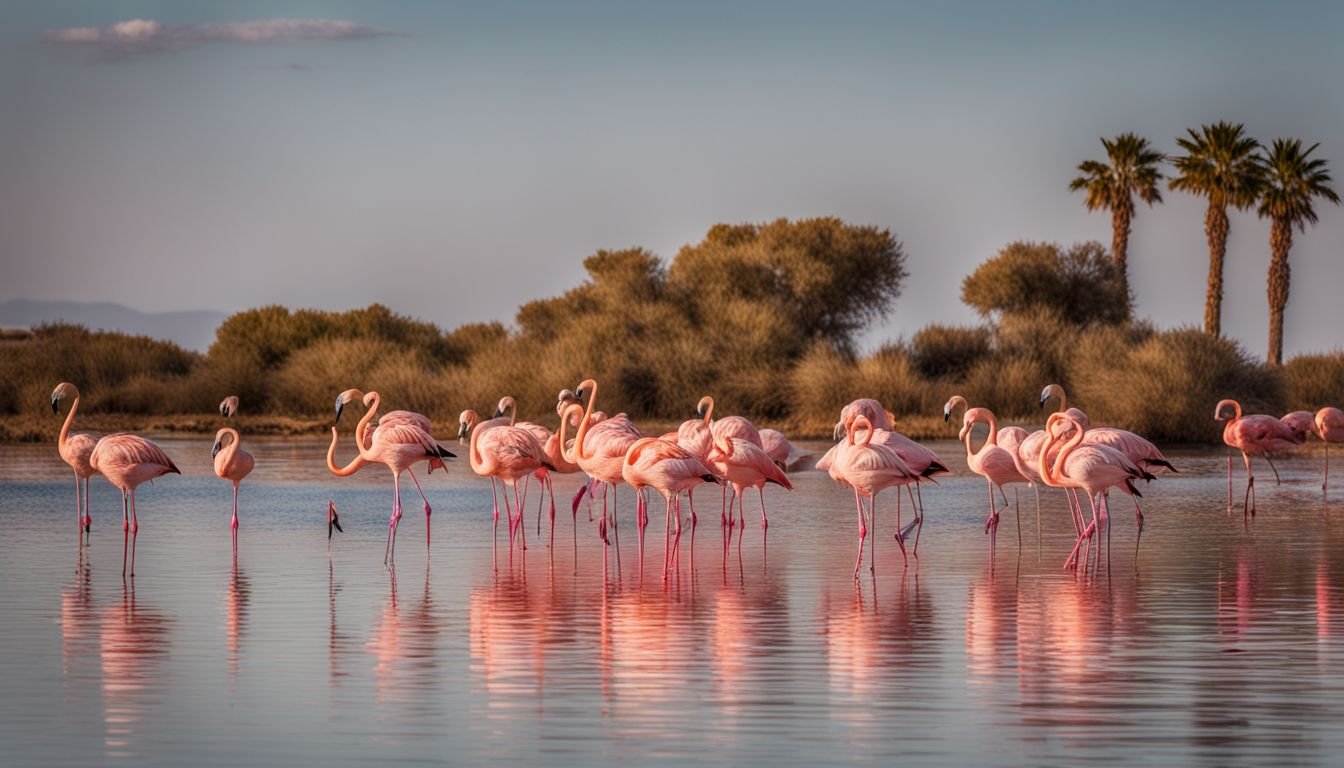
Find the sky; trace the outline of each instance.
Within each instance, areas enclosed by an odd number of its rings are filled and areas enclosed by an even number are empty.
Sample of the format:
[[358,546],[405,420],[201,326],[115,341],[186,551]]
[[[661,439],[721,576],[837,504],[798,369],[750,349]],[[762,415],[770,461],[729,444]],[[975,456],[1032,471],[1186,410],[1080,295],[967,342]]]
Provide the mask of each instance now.
[[[976,322],[959,298],[962,277],[1013,239],[1110,242],[1109,215],[1089,212],[1067,186],[1081,160],[1105,157],[1098,138],[1134,130],[1168,153],[1186,129],[1226,118],[1265,142],[1284,135],[1319,143],[1344,191],[1344,3],[856,2],[492,3],[302,2],[2,2],[0,11],[0,299],[114,301],[143,311],[236,310],[268,304],[338,310],[377,302],[448,328],[475,321],[510,321],[520,303],[561,293],[583,280],[582,259],[599,248],[646,247],[668,260],[715,224],[830,215],[890,229],[906,247],[910,277],[891,315],[864,335],[865,347],[910,334],[929,322]],[[1138,314],[1163,327],[1201,324],[1208,261],[1201,200],[1168,190],[1165,204],[1136,215],[1129,258]],[[1288,354],[1344,348],[1337,301],[1344,278],[1344,210],[1323,203],[1319,224],[1296,238],[1285,339]],[[1223,328],[1259,357],[1266,351],[1269,224],[1249,213],[1232,216]]]

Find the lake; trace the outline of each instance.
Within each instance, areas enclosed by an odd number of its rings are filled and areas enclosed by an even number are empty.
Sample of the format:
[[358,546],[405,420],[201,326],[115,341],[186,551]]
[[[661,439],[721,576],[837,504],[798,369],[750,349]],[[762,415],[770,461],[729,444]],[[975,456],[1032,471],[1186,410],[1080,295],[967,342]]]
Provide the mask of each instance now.
[[[342,480],[326,473],[322,442],[248,440],[259,466],[242,487],[237,565],[230,543],[230,485],[210,473],[210,438],[159,440],[184,471],[140,487],[136,577],[123,582],[120,495],[100,477],[92,481],[93,544],[76,546],[73,476],[50,445],[0,445],[0,736],[6,765],[366,765],[377,759],[414,764],[816,764],[1069,765],[1092,763],[1246,766],[1336,763],[1344,744],[1344,482],[1322,503],[1319,453],[1281,460],[1282,485],[1258,462],[1259,515],[1243,524],[1239,456],[1234,509],[1228,510],[1224,450],[1173,452],[1180,471],[1143,487],[1146,525],[1136,553],[1133,505],[1115,498],[1109,546],[1076,572],[1060,568],[1075,539],[1061,491],[1043,491],[1039,526],[1033,492],[1021,485],[1018,509],[1004,512],[993,553],[983,527],[987,490],[952,442],[932,444],[957,473],[923,489],[927,515],[917,557],[905,569],[895,540],[895,491],[880,495],[875,572],[852,578],[857,530],[852,495],[815,470],[794,473],[795,492],[767,488],[770,528],[762,533],[755,493],[747,497],[745,534],[723,549],[717,488],[700,491],[694,549],[686,532],[669,578],[663,579],[663,504],[654,500],[641,567],[630,489],[620,491],[620,565],[605,551],[583,506],[574,524],[568,506],[579,479],[562,476],[554,547],[536,532],[535,488],[527,512],[528,551],[509,548],[506,525],[492,537],[490,487],[458,459],[447,474],[419,475],[434,508],[429,552],[420,497],[408,482],[394,570],[382,565],[392,482],[379,466]],[[335,500],[345,531],[327,542],[327,500]]]

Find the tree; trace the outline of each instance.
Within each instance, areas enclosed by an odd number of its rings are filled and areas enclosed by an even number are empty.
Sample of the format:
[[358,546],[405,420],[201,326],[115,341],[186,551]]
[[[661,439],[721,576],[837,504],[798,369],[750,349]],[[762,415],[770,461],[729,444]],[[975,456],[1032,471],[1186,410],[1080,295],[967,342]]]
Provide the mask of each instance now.
[[1084,203],[1089,211],[1106,210],[1111,211],[1113,232],[1112,255],[1119,268],[1120,276],[1128,301],[1132,301],[1127,269],[1128,240],[1135,208],[1135,197],[1151,206],[1162,201],[1159,186],[1163,176],[1157,166],[1165,157],[1150,146],[1147,140],[1133,133],[1124,133],[1111,140],[1100,139],[1107,153],[1107,162],[1088,160],[1079,164],[1078,169],[1083,175],[1076,178],[1069,185],[1070,191],[1085,191]]
[[780,219],[765,224],[715,225],[700,244],[683,246],[667,272],[669,288],[697,322],[726,333],[733,317],[765,316],[788,330],[778,353],[790,358],[801,355],[811,341],[827,341],[843,351],[853,351],[856,335],[873,320],[887,315],[894,300],[898,298],[907,275],[903,247],[887,229],[847,224],[834,217],[792,221]]
[[1199,133],[1187,128],[1188,138],[1177,138],[1177,143],[1187,154],[1171,159],[1178,175],[1170,180],[1169,188],[1208,198],[1208,205],[1205,217],[1205,231],[1208,241],[1210,261],[1204,320],[1205,331],[1215,336],[1221,335],[1221,308],[1223,293],[1223,267],[1230,227],[1227,212],[1228,205],[1244,210],[1252,206],[1257,199],[1263,176],[1263,167],[1257,159],[1258,141],[1244,134],[1243,125],[1221,121],[1215,124],[1202,126]]
[[1270,244],[1272,257],[1268,275],[1268,295],[1270,314],[1268,361],[1271,366],[1281,365],[1283,352],[1283,319],[1289,292],[1290,269],[1288,260],[1294,226],[1304,233],[1307,223],[1315,224],[1318,219],[1314,204],[1314,198],[1321,198],[1335,204],[1340,204],[1340,197],[1330,185],[1331,181],[1324,158],[1309,158],[1319,144],[1314,144],[1303,152],[1301,140],[1296,139],[1275,139],[1269,151],[1260,158],[1264,171],[1264,182],[1257,215],[1271,220]]
[[962,287],[962,301],[986,317],[1027,312],[1041,307],[1057,312],[1067,321],[1078,326],[1121,323],[1129,318],[1129,300],[1119,265],[1109,257],[1104,246],[1094,241],[1076,244],[1065,250],[1059,244],[1018,241],[1011,243],[965,278]]

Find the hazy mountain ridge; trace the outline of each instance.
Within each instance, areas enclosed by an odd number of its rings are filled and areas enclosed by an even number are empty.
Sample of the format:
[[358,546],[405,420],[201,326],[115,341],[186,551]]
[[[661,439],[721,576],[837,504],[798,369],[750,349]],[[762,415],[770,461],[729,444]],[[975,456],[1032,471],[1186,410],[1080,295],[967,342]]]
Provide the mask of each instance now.
[[201,310],[157,313],[147,313],[119,304],[108,302],[45,301],[21,299],[0,301],[0,327],[29,327],[43,323],[64,322],[82,325],[92,330],[107,330],[168,340],[188,349],[204,352],[214,340],[217,327],[228,317],[228,312]]

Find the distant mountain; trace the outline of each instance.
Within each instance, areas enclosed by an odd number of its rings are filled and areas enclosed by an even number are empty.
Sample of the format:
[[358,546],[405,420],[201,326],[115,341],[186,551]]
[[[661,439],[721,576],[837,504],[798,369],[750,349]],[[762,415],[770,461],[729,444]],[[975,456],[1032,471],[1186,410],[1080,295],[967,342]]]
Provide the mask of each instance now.
[[216,329],[228,315],[217,311],[192,311],[157,313],[145,313],[116,303],[89,303],[14,299],[0,302],[0,327],[30,327],[41,323],[64,322],[82,325],[92,330],[107,330],[168,340],[188,349],[204,352],[214,340]]

